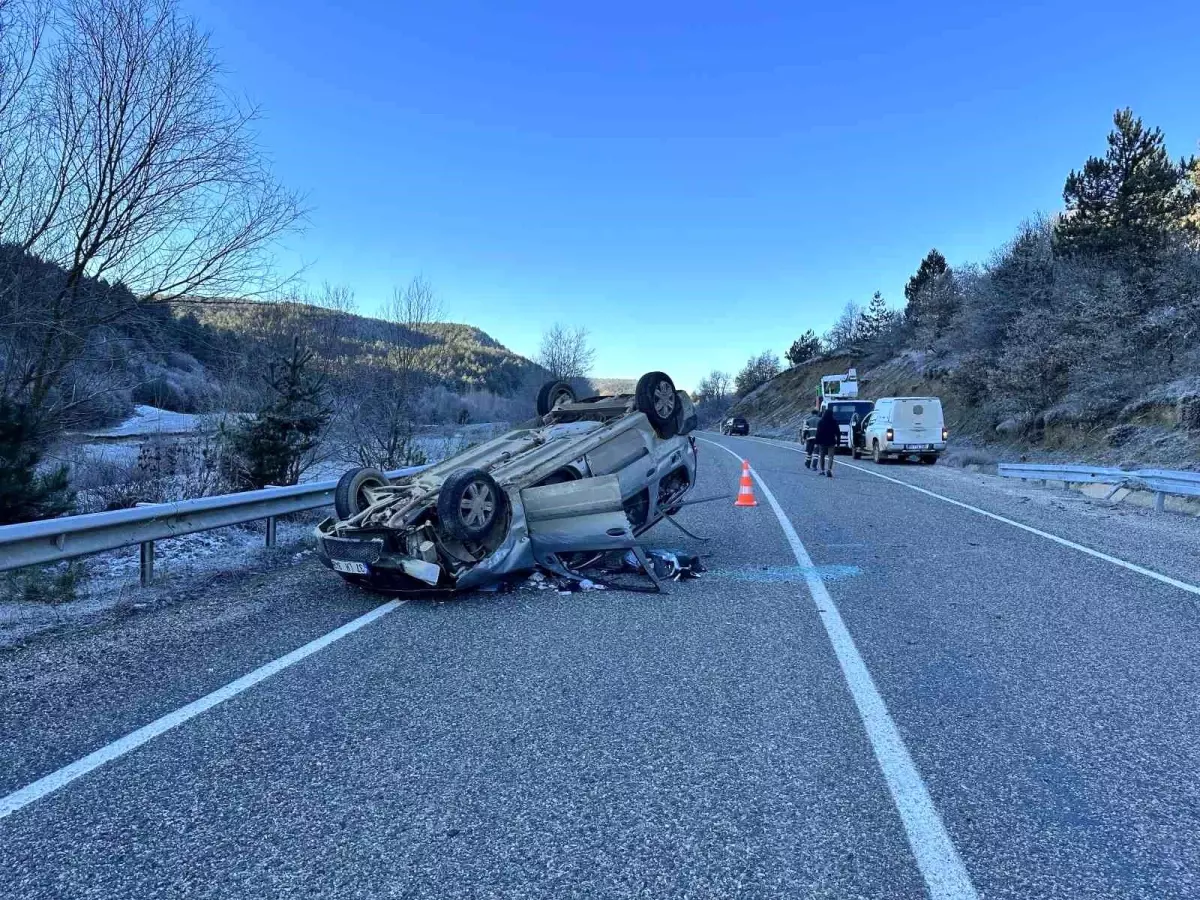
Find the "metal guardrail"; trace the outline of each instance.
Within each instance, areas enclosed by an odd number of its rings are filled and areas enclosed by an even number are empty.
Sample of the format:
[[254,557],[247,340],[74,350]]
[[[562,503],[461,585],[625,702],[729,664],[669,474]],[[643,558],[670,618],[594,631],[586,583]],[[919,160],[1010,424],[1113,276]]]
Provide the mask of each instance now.
[[[153,579],[154,541],[260,520],[266,520],[266,546],[274,546],[276,517],[332,505],[337,482],[332,480],[158,504],[144,504],[135,508],[0,526],[0,571],[61,561],[101,552],[139,545],[141,557],[141,583],[146,586]],[[429,466],[418,466],[387,472],[389,479],[416,474]]]
[[1182,496],[1200,496],[1200,472],[1155,469],[1125,470],[1114,468],[1071,465],[1023,464],[1002,463],[997,467],[1001,476],[1035,480],[1052,480],[1067,483],[1097,483],[1113,485],[1115,489],[1123,487],[1150,491],[1155,494],[1155,511],[1163,511],[1166,494]]

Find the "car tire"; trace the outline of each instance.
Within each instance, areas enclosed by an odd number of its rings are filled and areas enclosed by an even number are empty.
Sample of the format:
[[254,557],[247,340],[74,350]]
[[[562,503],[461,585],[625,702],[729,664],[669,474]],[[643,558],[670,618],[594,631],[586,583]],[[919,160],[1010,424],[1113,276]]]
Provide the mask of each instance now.
[[459,541],[478,541],[488,535],[507,511],[507,497],[492,476],[479,469],[467,468],[454,471],[444,482],[438,495],[437,510],[442,532],[447,536]]
[[635,392],[635,408],[646,415],[657,433],[664,438],[673,437],[677,432],[677,422],[676,411],[679,405],[673,382],[664,372],[651,372],[643,375],[638,381]]
[[349,519],[366,509],[368,503],[363,489],[387,486],[390,482],[384,472],[376,468],[360,467],[345,472],[340,478],[335,488],[334,497],[334,506],[337,517],[341,520]]
[[872,451],[874,464],[881,465],[884,463],[885,459],[880,449],[878,441],[874,439]]
[[544,384],[539,391],[536,404],[537,414],[541,416],[545,416],[564,403],[575,403],[577,398],[572,387],[565,382],[557,381]]

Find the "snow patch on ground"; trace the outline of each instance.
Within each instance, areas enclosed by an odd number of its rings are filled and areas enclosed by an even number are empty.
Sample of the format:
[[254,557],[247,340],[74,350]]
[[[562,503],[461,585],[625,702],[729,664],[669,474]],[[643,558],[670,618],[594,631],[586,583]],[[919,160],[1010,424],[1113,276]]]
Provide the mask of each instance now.
[[135,407],[133,415],[119,424],[108,428],[84,432],[88,437],[101,438],[116,438],[160,434],[185,434],[195,431],[214,417],[208,416],[174,412],[146,405],[139,405]]

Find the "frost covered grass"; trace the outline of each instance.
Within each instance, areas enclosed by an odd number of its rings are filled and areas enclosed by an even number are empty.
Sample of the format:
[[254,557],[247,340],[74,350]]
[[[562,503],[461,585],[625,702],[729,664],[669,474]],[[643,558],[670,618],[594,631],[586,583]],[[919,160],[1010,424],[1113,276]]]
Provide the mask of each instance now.
[[203,415],[174,412],[147,405],[138,405],[131,416],[119,424],[108,428],[89,431],[86,436],[96,438],[121,438],[157,435],[174,435],[189,434],[199,430],[215,428],[222,415]]
[[161,603],[161,594],[173,597],[171,603],[190,596],[194,587],[226,575],[245,575],[303,561],[311,554],[311,531],[321,511],[278,520],[276,548],[266,548],[262,522],[191,534],[156,542],[153,587],[140,587],[139,547],[133,546],[64,563],[28,568],[0,575],[0,647],[16,643],[38,632],[86,622],[125,611],[135,611]]

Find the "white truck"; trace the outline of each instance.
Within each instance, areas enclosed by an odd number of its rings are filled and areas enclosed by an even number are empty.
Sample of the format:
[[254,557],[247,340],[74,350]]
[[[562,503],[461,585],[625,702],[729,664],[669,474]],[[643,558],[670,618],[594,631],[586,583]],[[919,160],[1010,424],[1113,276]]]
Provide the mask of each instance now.
[[818,407],[823,409],[825,404],[831,400],[853,399],[858,397],[858,382],[856,368],[849,368],[845,374],[822,376],[818,398]]
[[[857,399],[859,386],[856,369],[850,367],[845,374],[822,376],[817,401],[817,409],[823,413],[826,407],[830,407],[839,426],[839,436],[838,449],[853,450],[853,426],[856,420],[860,424],[871,412],[874,404],[870,401]],[[810,429],[806,426],[801,433],[801,442],[805,442],[814,435],[809,433]]]
[[889,459],[902,459],[915,456],[923,463],[932,465],[946,448],[948,437],[940,399],[936,397],[890,397],[877,399],[873,410],[863,424],[863,447],[855,449],[855,457],[861,452],[869,453],[877,464]]

